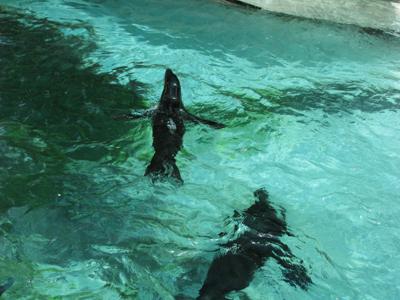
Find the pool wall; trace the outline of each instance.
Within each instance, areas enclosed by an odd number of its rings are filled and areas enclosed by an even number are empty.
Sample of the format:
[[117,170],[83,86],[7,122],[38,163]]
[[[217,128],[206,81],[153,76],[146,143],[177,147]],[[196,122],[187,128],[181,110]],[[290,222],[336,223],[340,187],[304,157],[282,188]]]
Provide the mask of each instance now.
[[400,3],[396,3],[388,1],[377,0],[373,1],[355,0],[340,0],[336,1],[326,0],[312,0],[308,1],[288,0],[242,0],[229,2],[241,2],[246,4],[273,12],[281,13],[308,18],[326,20],[346,24],[354,24],[359,26],[400,32]]

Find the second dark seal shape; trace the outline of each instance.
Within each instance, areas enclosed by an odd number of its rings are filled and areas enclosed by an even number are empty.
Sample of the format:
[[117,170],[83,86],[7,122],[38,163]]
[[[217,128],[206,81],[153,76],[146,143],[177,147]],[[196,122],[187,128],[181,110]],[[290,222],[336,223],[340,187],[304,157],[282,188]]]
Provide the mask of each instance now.
[[254,192],[257,201],[241,214],[236,213],[235,218],[242,218],[242,224],[246,226],[247,230],[235,239],[222,245],[225,251],[224,254],[215,257],[210,266],[205,280],[197,299],[219,300],[224,299],[226,294],[246,288],[250,283],[255,273],[269,258],[273,258],[283,269],[284,280],[293,286],[296,286],[306,290],[312,281],[301,261],[296,258],[288,246],[279,240],[279,237],[285,234],[291,235],[288,231],[286,221],[278,217],[277,212],[268,201],[268,194],[264,189],[260,189]]

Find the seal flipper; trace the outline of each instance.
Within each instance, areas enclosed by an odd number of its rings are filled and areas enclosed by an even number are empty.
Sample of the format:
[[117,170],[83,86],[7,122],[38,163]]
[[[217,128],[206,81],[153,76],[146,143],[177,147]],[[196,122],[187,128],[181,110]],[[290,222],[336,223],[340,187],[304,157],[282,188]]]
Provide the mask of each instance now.
[[6,282],[0,285],[0,296],[8,289],[13,285],[15,281],[12,277],[8,278]]
[[217,122],[201,118],[194,115],[190,113],[185,109],[182,109],[183,113],[184,113],[183,116],[186,120],[207,125],[216,129],[220,129],[225,127],[225,125]]
[[114,115],[111,117],[115,120],[133,120],[143,118],[150,117],[154,114],[155,110],[156,109],[153,108],[149,109],[141,111],[136,111],[132,113],[128,114],[124,114]]
[[[280,248],[274,248],[270,256],[274,258],[283,269],[284,280],[291,285],[299,287],[307,291],[309,285],[312,284],[312,280],[307,273],[307,270],[301,263],[297,264],[292,262],[292,260],[297,258],[291,251],[288,245],[284,243],[277,238],[270,238],[268,239]],[[262,188],[254,191],[254,196],[258,198],[255,204],[246,210],[247,213],[254,215],[261,211],[268,211],[274,213],[268,216],[271,221],[270,228],[277,235],[287,234],[289,237],[294,235],[288,231],[286,221],[286,211],[281,207],[281,212],[283,216],[282,220],[277,217],[276,210],[272,207],[268,201],[268,192]]]
[[180,172],[176,164],[176,162],[174,158],[165,158],[161,157],[155,153],[150,163],[147,167],[144,175],[152,177],[153,180],[158,179],[164,177],[171,177],[175,179],[180,183],[184,183],[181,177]]
[[282,272],[284,277],[284,281],[288,283],[293,286],[302,288],[303,290],[307,290],[310,284],[312,284],[312,280],[308,274],[307,275],[307,270],[302,264],[298,264],[290,262],[293,258],[296,258],[291,252],[288,246],[284,245],[287,247],[286,253],[280,250],[275,249],[272,256],[283,269]]
[[179,181],[177,182],[183,183],[183,180],[181,176],[180,171],[177,166],[175,162],[175,160],[173,164],[172,163],[172,168],[173,168],[171,176],[176,179]]
[[290,264],[290,267],[285,269],[283,272],[284,280],[285,281],[290,284],[290,285],[299,287],[304,290],[308,290],[309,285],[313,283],[311,277],[307,274],[307,270],[303,265],[299,264]]

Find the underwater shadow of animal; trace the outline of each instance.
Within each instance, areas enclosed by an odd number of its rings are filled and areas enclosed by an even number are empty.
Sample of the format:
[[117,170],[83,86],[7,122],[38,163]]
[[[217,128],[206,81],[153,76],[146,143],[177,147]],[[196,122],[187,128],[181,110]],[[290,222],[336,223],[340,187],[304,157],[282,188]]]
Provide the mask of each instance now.
[[240,102],[245,112],[253,114],[268,114],[302,116],[308,112],[315,110],[322,111],[327,114],[338,114],[347,113],[351,114],[355,111],[360,111],[370,113],[385,111],[396,111],[400,109],[400,90],[396,89],[388,89],[384,90],[374,87],[365,87],[361,82],[352,82],[333,84],[319,84],[312,88],[293,88],[281,90],[271,89],[250,89],[252,93],[256,95],[251,97],[237,92],[227,91],[220,87],[214,87],[223,95],[232,98]]
[[202,123],[214,128],[221,128],[226,127],[222,124],[214,121],[204,119],[196,116],[187,111],[183,104],[181,94],[181,86],[178,78],[170,69],[166,69],[164,79],[164,88],[158,106],[155,108],[131,114],[126,114],[114,116],[114,119],[129,120],[138,119],[144,117],[152,117],[153,145],[155,152],[152,159],[145,172],[145,176],[149,176],[154,180],[159,180],[166,177],[175,178],[179,183],[183,183],[178,166],[177,168],[175,157],[182,147],[185,130],[185,121],[190,121],[196,123]]
[[77,21],[72,23],[59,22],[37,17],[25,10],[18,10],[0,5],[0,125],[1,129],[0,138],[0,193],[2,197],[0,204],[0,213],[14,206],[51,204],[61,194],[74,194],[79,188],[69,180],[83,182],[88,186],[96,186],[90,173],[83,179],[82,170],[71,170],[67,165],[79,161],[104,162],[117,161],[121,159],[126,141],[122,139],[133,127],[128,124],[118,124],[109,118],[111,112],[118,109],[143,108],[139,81],[132,80],[130,85],[119,84],[117,74],[101,73],[97,65],[89,63],[86,59],[96,48],[94,30],[89,24]]
[[291,235],[287,228],[286,220],[277,217],[277,212],[268,201],[268,193],[263,189],[259,189],[254,192],[254,196],[258,199],[255,203],[241,214],[236,213],[235,217],[243,217],[242,223],[249,229],[235,239],[224,244],[222,246],[226,252],[214,258],[208,271],[207,276],[201,289],[200,290],[198,299],[224,299],[225,295],[233,291],[237,291],[246,288],[250,283],[256,271],[263,266],[269,258],[273,258],[282,268],[284,280],[291,285],[302,289],[307,290],[312,281],[301,261],[295,262],[296,258],[288,246],[279,240],[279,237],[285,234]]

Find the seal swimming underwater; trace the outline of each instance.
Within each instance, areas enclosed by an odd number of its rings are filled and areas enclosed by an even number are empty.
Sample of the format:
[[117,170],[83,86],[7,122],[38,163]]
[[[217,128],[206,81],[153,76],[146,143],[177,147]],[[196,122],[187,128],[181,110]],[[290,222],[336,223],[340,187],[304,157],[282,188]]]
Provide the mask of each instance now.
[[306,290],[312,281],[307,272],[306,268],[300,263],[293,263],[295,257],[288,246],[279,240],[279,237],[285,234],[291,235],[287,228],[286,220],[277,217],[277,212],[268,201],[268,193],[263,189],[259,189],[253,193],[257,200],[255,203],[241,214],[235,213],[235,218],[242,218],[242,223],[249,229],[237,237],[237,238],[222,245],[226,252],[222,255],[215,257],[210,266],[204,284],[200,290],[198,299],[218,300],[223,299],[228,292],[237,291],[246,288],[250,283],[256,271],[270,258],[274,258],[283,269],[284,280],[293,286],[296,286]]
[[166,69],[164,79],[164,87],[158,105],[155,109],[149,109],[141,112],[116,116],[117,119],[125,119],[130,120],[152,116],[153,146],[155,152],[152,159],[145,172],[145,176],[149,176],[153,179],[157,179],[165,177],[170,177],[175,178],[178,182],[183,182],[178,168],[176,165],[175,157],[182,147],[183,141],[183,136],[185,132],[185,126],[184,121],[190,121],[205,124],[215,128],[223,128],[224,125],[213,121],[200,118],[188,112],[183,105],[181,94],[181,86],[178,78],[170,69]]

